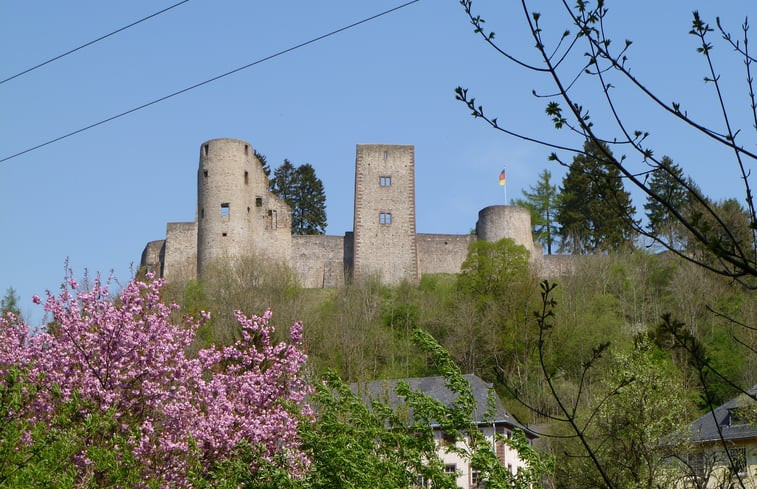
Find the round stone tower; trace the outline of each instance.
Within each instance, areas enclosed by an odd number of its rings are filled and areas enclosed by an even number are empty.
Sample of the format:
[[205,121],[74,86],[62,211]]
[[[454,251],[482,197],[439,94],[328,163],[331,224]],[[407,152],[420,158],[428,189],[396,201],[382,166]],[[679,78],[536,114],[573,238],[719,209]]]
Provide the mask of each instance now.
[[232,139],[214,139],[201,144],[198,174],[198,210],[197,255],[198,275],[202,276],[203,268],[215,260],[236,256],[244,253],[245,248],[249,248],[253,227],[253,223],[249,216],[250,209],[254,207],[254,193],[250,191],[251,183],[260,171],[260,165],[250,144],[243,141]]
[[478,239],[490,242],[495,242],[505,238],[513,239],[516,244],[524,246],[535,259],[535,248],[532,235],[530,210],[517,206],[496,205],[487,207],[479,211],[478,221],[476,227],[476,232]]

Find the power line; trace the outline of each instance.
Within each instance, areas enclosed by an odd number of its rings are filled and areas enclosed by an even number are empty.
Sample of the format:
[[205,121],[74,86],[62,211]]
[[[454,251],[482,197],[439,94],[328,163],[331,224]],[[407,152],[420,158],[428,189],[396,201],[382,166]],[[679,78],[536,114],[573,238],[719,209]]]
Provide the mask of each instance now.
[[301,43],[252,62],[232,70],[208,79],[133,108],[71,132],[16,153],[0,159],[1,163],[75,135],[153,105],[210,83],[233,74],[321,40],[350,29],[411,5],[421,0],[412,0],[403,4],[387,10]]
[[34,66],[9,77],[2,80],[0,80],[0,84],[2,84],[46,65],[73,53],[98,42],[143,22],[166,12],[172,9],[190,1],[191,0],[183,0],[170,6],[118,29],[91,41],[77,47],[59,55],[49,59]]

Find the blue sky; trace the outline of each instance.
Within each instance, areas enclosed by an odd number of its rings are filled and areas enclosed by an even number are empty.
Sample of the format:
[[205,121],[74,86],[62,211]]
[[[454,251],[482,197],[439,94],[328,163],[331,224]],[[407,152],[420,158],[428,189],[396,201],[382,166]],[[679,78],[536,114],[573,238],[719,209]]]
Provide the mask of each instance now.
[[[41,311],[30,303],[32,294],[56,289],[63,277],[66,258],[77,274],[113,271],[121,282],[128,280],[146,242],[164,237],[166,222],[194,220],[199,146],[208,139],[227,137],[247,140],[276,167],[284,158],[313,165],[327,190],[328,235],[351,231],[355,145],[364,143],[415,144],[417,232],[468,233],[482,207],[505,202],[496,177],[506,166],[508,199],[517,197],[548,167],[558,183],[565,171],[546,160],[549,149],[502,135],[469,116],[465,107],[454,99],[453,88],[462,84],[502,123],[536,137],[568,141],[570,135],[554,131],[543,110],[547,100],[534,98],[530,91],[552,92],[549,82],[508,62],[477,38],[456,0],[423,0],[413,5],[148,108],[0,164],[0,226],[4,237],[0,251],[0,293],[12,285],[22,299],[22,312],[34,322],[41,320]],[[0,159],[398,5],[403,1],[308,1],[246,2],[239,0],[195,0],[33,72],[0,85]],[[702,82],[706,66],[688,32],[693,8],[713,24],[717,14],[736,35],[746,15],[757,18],[757,3],[747,0],[723,2],[610,1],[609,27],[619,43],[626,38],[634,40],[629,61],[635,73],[668,100],[677,100],[703,121],[720,124],[710,87]],[[71,2],[0,2],[0,80],[176,2]],[[714,198],[743,198],[737,175],[728,157],[649,106],[621,83],[617,90],[624,116],[636,127],[653,132],[649,143],[674,159]],[[532,60],[537,56],[516,3],[483,0],[474,3],[503,44]],[[719,70],[738,126],[755,142],[748,114],[743,65],[723,43],[715,43]],[[554,2],[540,2],[545,25],[555,37],[564,29]],[[574,88],[589,103],[596,99],[596,86],[589,81]],[[643,198],[633,191],[637,211],[642,211]],[[597,108],[596,119],[600,125],[606,116]]]

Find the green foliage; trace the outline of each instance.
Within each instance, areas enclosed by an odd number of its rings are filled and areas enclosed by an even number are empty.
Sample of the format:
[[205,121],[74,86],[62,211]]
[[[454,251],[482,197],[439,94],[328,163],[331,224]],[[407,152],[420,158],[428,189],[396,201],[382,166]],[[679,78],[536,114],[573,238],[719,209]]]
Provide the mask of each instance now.
[[13,287],[9,287],[6,291],[5,295],[0,301],[0,314],[5,314],[9,312],[17,316],[20,316],[19,299],[15,290]]
[[[150,488],[154,486],[151,482],[142,480],[140,474],[140,461],[134,459],[123,436],[112,436],[114,424],[122,422],[116,419],[112,411],[104,412],[86,405],[76,396],[70,401],[63,403],[49,425],[21,419],[15,414],[33,400],[36,394],[34,384],[26,382],[24,373],[15,368],[11,368],[0,391],[0,476],[0,488],[42,488],[133,487],[140,483],[147,483]],[[72,458],[83,454],[91,460],[87,473],[77,472],[71,463]]]
[[487,298],[494,300],[503,299],[510,285],[516,283],[529,276],[529,252],[522,246],[516,244],[512,239],[507,238],[494,243],[483,241],[477,241],[469,245],[468,255],[461,267],[461,272],[458,278],[458,285],[460,290],[472,297]]
[[299,424],[304,449],[312,463],[303,473],[296,476],[282,471],[274,464],[252,474],[246,461],[255,456],[254,448],[242,445],[237,456],[218,465],[209,473],[198,477],[197,488],[261,488],[316,489],[408,488],[421,477],[434,488],[456,488],[454,477],[447,473],[439,457],[439,447],[434,438],[432,424],[439,423],[444,431],[460,441],[471,440],[466,447],[462,444],[448,448],[470,458],[472,465],[487,482],[487,487],[507,489],[539,489],[543,472],[551,469],[551,461],[535,452],[521,432],[516,432],[512,440],[505,440],[530,466],[514,475],[498,463],[490,443],[485,442],[473,418],[475,403],[470,386],[445,350],[427,333],[417,329],[413,335],[414,344],[429,357],[445,378],[447,387],[459,396],[452,406],[446,406],[422,393],[413,391],[404,382],[397,385],[396,394],[405,402],[396,408],[381,399],[368,399],[359,391],[359,384],[350,389],[334,371],[326,371],[315,384],[315,391],[310,400],[315,411],[315,418]]
[[633,247],[633,222],[635,210],[631,203],[630,194],[624,190],[623,181],[617,167],[611,163],[613,156],[608,146],[587,141],[584,145],[584,152],[575,155],[562,184],[557,215],[557,221],[560,226],[561,249],[576,254],[583,254],[627,250]]
[[282,165],[275,170],[269,185],[270,191],[282,198],[289,206],[292,212],[292,220],[291,229],[293,235],[305,235],[324,234],[327,220],[325,206],[326,198],[322,181],[316,176],[314,168],[308,163],[295,167],[290,161],[285,159]]
[[531,218],[534,240],[546,246],[548,255],[552,255],[552,246],[555,242],[558,234],[557,230],[556,215],[559,195],[556,186],[551,184],[551,172],[545,169],[539,175],[539,179],[535,187],[531,186],[528,191],[524,189],[522,192],[525,199],[516,199],[515,204],[529,209],[531,213]]
[[674,249],[681,249],[686,242],[687,233],[674,214],[672,210],[680,213],[689,214],[692,203],[690,191],[685,186],[693,186],[692,182],[687,182],[682,169],[665,155],[656,169],[651,173],[652,177],[649,182],[649,189],[657,198],[648,195],[644,207],[648,221],[649,232],[659,236]]

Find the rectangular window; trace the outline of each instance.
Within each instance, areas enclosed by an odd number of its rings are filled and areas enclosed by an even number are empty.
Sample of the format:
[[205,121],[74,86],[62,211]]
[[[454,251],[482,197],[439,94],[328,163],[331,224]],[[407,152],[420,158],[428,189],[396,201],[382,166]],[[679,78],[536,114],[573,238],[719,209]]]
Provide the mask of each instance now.
[[391,186],[391,177],[389,176],[380,176],[379,178],[380,186],[382,187],[386,187]]
[[456,464],[445,464],[445,473],[450,474],[455,474],[457,473]]
[[262,197],[258,196],[255,200],[255,206],[258,207],[262,207],[263,203],[263,201]]
[[471,469],[471,488],[472,488],[476,489],[485,487],[484,483],[481,479],[480,474],[477,470]]
[[[732,465],[730,467],[732,471],[740,475],[745,476],[747,464],[746,463],[746,449],[742,447],[737,448],[729,448],[728,450],[731,460]],[[726,464],[728,461],[726,458]]]
[[230,208],[230,204],[228,203],[221,203],[220,210],[221,217],[229,218]]
[[245,169],[244,176],[244,184],[247,185],[249,184],[249,172],[246,170]]
[[391,213],[385,212],[381,212],[379,218],[379,223],[383,225],[387,225],[391,224]]
[[268,229],[275,230],[277,229],[277,211],[275,210],[268,210]]

